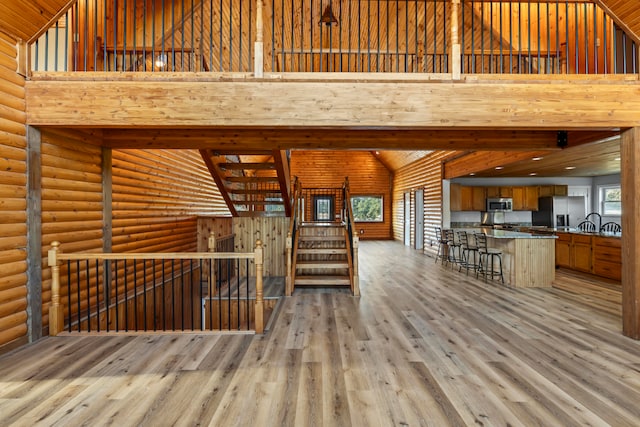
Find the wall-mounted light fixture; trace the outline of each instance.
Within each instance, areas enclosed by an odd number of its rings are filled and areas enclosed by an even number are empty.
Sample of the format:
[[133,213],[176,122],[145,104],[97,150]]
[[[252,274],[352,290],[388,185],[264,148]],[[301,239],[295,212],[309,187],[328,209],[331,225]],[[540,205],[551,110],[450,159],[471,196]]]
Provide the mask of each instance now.
[[167,55],[166,53],[162,53],[157,55],[155,60],[155,64],[157,68],[164,68],[167,64]]
[[337,19],[333,13],[331,8],[331,4],[328,4],[325,9],[323,13],[319,22],[319,25],[325,24],[327,26],[337,25],[338,24],[338,20]]

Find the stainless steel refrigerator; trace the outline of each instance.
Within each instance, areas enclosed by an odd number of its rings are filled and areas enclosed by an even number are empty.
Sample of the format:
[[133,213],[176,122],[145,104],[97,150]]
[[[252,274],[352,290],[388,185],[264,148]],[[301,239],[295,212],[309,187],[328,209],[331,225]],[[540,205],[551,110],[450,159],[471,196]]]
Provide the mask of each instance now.
[[539,202],[538,211],[532,211],[532,225],[536,226],[559,227],[576,227],[579,223],[585,219],[586,213],[584,196],[569,196],[565,197],[543,197],[539,198]]

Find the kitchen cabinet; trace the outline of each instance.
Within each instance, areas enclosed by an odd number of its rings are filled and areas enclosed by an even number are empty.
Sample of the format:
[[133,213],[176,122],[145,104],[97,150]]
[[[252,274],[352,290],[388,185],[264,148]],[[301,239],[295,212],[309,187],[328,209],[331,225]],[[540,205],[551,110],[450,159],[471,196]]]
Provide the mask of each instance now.
[[450,184],[450,207],[451,211],[484,211],[486,208],[486,198],[485,187],[477,186],[464,186],[457,184]]
[[557,196],[568,196],[568,185],[542,185],[538,187],[539,194],[538,197]]
[[572,258],[571,260],[572,268],[579,271],[590,273],[592,272],[592,236],[588,235],[582,235],[574,234],[572,237]]
[[557,233],[556,246],[556,265],[559,267],[571,268],[571,234],[567,233]]
[[491,186],[486,188],[486,198],[507,198],[513,197],[513,187],[509,186]]
[[530,186],[512,186],[513,210],[516,211],[538,211],[538,187]]
[[621,280],[621,239],[616,237],[593,236],[593,274],[609,278],[617,281]]
[[564,233],[558,232],[556,242],[556,266],[563,267],[585,272],[604,277],[617,281],[621,281],[621,238],[615,237],[569,233]]
[[462,198],[462,211],[482,211],[486,210],[486,191],[485,187],[475,186],[467,186],[462,188],[461,194]]

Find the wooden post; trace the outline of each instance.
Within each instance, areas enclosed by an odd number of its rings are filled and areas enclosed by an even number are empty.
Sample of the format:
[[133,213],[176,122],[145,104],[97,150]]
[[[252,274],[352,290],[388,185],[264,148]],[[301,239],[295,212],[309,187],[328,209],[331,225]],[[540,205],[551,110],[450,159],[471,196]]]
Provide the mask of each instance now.
[[36,341],[42,337],[43,324],[42,313],[42,192],[42,169],[41,134],[39,130],[31,126],[27,126],[27,260],[27,275],[29,284],[27,288],[28,338],[30,343]]
[[254,76],[257,78],[263,78],[264,74],[264,65],[263,34],[263,7],[262,0],[256,0],[256,40],[254,44]]
[[49,311],[49,336],[55,336],[61,332],[64,328],[63,311],[63,307],[60,303],[60,292],[59,269],[57,256],[60,243],[57,241],[52,242],[52,247],[48,252],[48,264],[52,271],[51,292],[51,301]]
[[290,231],[288,231],[286,241],[286,267],[287,273],[285,287],[285,296],[292,296],[292,250],[293,246],[292,241],[292,236]]
[[208,239],[208,251],[211,252],[215,252],[216,250],[216,243],[215,232],[211,231],[209,236]]
[[358,261],[358,257],[359,237],[354,234],[352,243],[353,247],[353,261],[352,259],[353,265],[353,296],[360,296],[359,284]]
[[256,245],[254,259],[256,267],[256,290],[255,313],[255,329],[256,333],[261,334],[264,332],[264,314],[263,291],[263,248],[262,241],[258,238]]
[[453,80],[461,80],[461,47],[459,43],[458,32],[458,22],[459,6],[460,0],[452,0],[451,5],[452,5],[451,16],[451,72]]
[[623,132],[621,140],[621,170],[622,210],[622,291],[622,306],[623,334],[636,340],[640,340],[640,266],[637,262],[640,252],[640,209],[635,198],[640,190],[640,126]]

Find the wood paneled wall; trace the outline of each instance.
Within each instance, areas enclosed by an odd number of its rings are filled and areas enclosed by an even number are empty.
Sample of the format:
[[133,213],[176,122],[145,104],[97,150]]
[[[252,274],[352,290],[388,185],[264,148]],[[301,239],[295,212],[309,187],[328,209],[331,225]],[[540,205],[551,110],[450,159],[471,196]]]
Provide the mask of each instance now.
[[[258,238],[262,240],[264,249],[264,276],[271,277],[282,277],[286,276],[286,236],[289,229],[289,218],[285,217],[258,217],[254,218],[244,217],[233,217],[233,233],[235,233],[235,252],[252,252],[255,248],[255,243]],[[256,274],[252,266],[249,274],[253,276]]]
[[24,87],[24,78],[16,74],[17,65],[16,41],[0,32],[0,351],[26,342],[27,332],[27,265],[26,256],[27,237],[26,214],[26,141]]
[[113,150],[113,252],[160,252],[195,251],[197,247],[197,217],[204,215],[229,215],[228,209],[200,155],[196,150]]
[[[393,236],[395,240],[403,241],[404,231],[404,192],[411,192],[411,213],[413,217],[415,198],[415,190],[423,188],[424,192],[424,251],[435,255],[437,248],[434,227],[442,225],[442,184],[443,170],[442,163],[444,159],[456,154],[456,152],[448,151],[436,151],[429,155],[396,171],[393,181]],[[411,246],[416,245],[413,239],[415,218],[411,217]]]
[[[42,319],[44,328],[48,328],[48,313],[51,300],[51,271],[46,261],[47,253],[53,241],[60,241],[63,252],[103,252],[102,150],[100,146],[86,143],[88,141],[100,142],[95,137],[78,130],[58,130],[46,129],[41,131],[41,138],[42,234]],[[61,286],[62,299],[66,304],[68,292],[66,286]]]
[[314,151],[294,150],[291,155],[291,174],[299,178],[304,188],[341,188],[344,182],[345,177],[349,177],[351,195],[382,195],[384,205],[383,222],[377,223],[356,223],[356,229],[365,231],[359,235],[361,239],[392,239],[391,226],[392,222],[391,207],[391,173],[370,151]]

